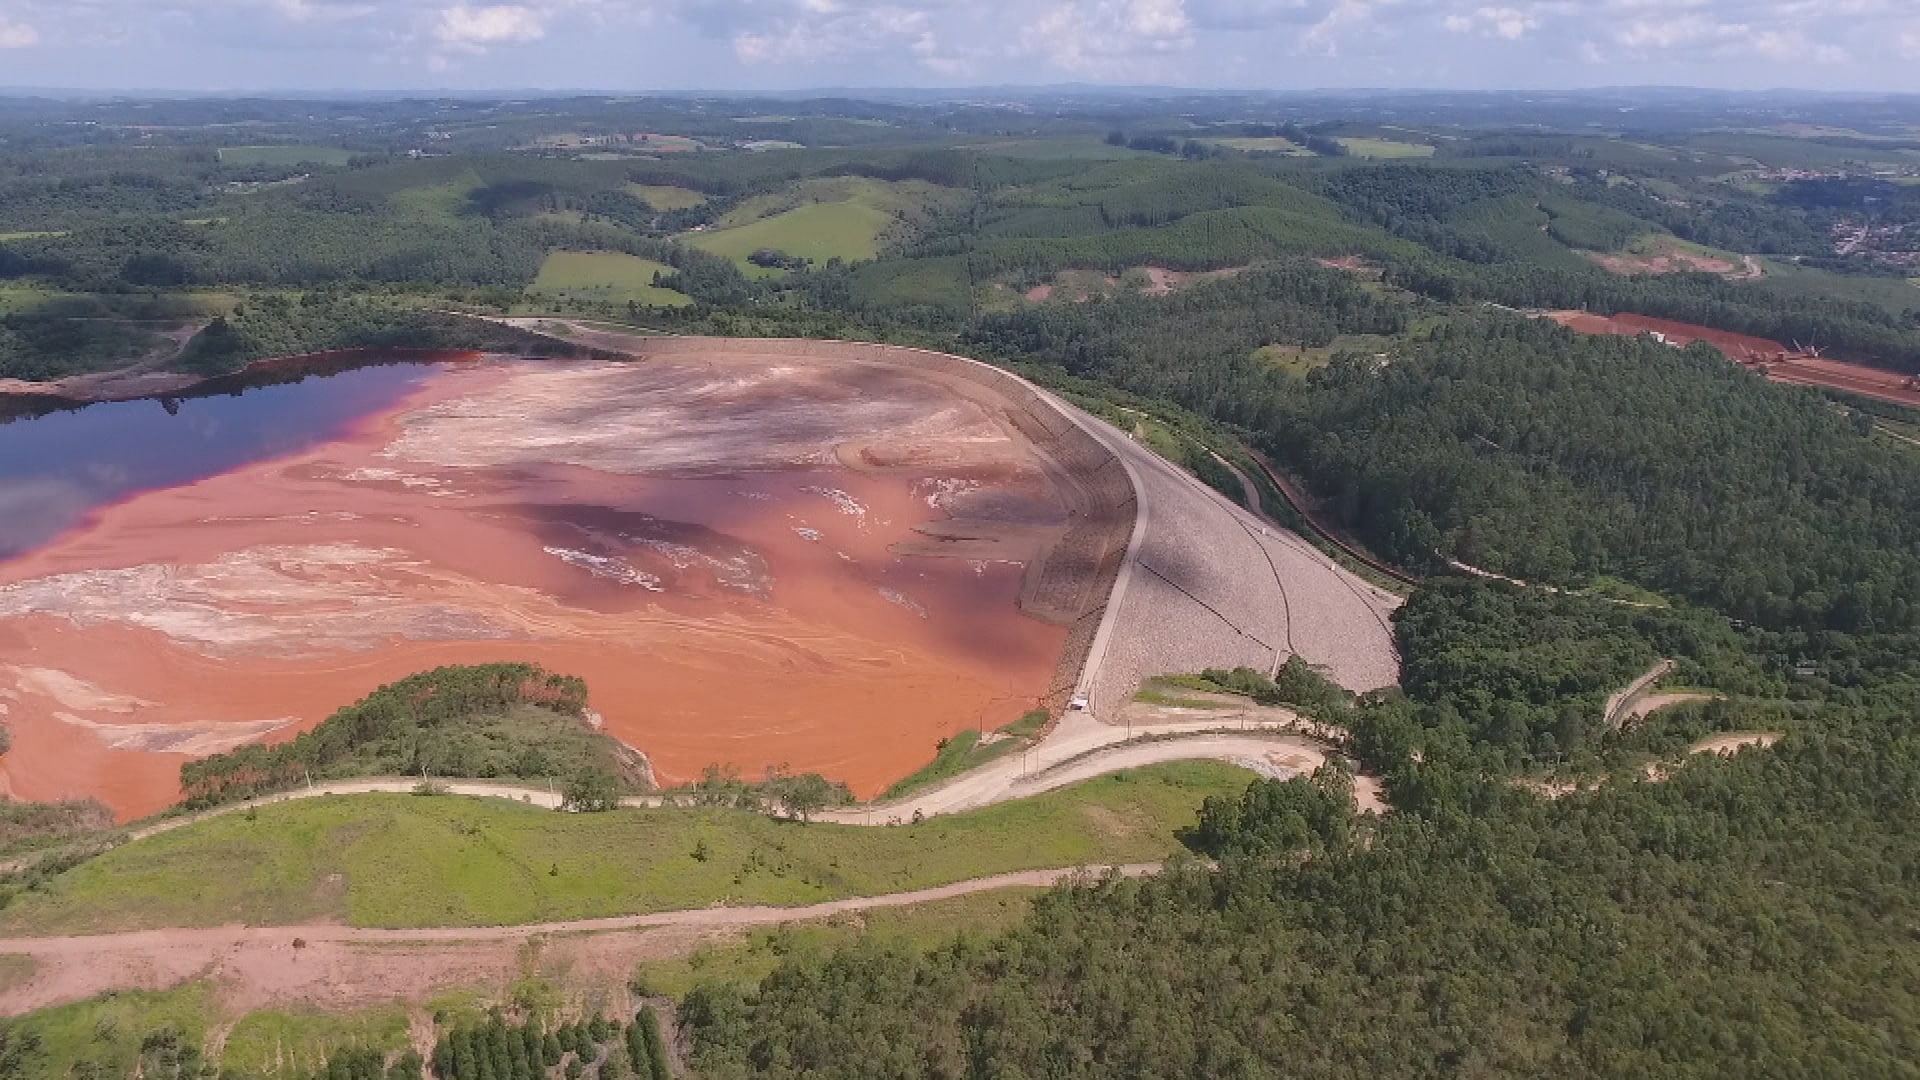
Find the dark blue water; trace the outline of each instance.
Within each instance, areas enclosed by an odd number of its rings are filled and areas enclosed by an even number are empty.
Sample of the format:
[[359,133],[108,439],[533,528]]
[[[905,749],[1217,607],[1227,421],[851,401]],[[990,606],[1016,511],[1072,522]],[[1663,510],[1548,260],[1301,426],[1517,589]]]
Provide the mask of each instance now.
[[142,491],[188,484],[257,461],[297,452],[342,435],[357,421],[390,406],[423,381],[436,365],[390,362],[287,383],[246,387],[223,381],[218,395],[107,403],[0,424],[0,559],[11,558],[40,546],[82,520],[90,511]]

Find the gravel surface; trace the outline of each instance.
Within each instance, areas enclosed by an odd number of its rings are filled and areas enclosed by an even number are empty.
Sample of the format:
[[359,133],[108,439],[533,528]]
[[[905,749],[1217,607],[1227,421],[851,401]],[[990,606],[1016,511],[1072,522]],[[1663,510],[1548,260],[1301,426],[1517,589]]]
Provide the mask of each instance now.
[[1090,420],[1091,430],[1131,465],[1139,483],[1146,526],[1133,568],[1116,591],[1117,619],[1103,655],[1097,658],[1090,697],[1095,716],[1114,718],[1146,678],[1161,674],[1243,665],[1271,672],[1296,653],[1351,690],[1365,691],[1398,683],[1399,661],[1388,619],[1401,600],[1343,569],[1296,534],[1265,523],[1107,424]]

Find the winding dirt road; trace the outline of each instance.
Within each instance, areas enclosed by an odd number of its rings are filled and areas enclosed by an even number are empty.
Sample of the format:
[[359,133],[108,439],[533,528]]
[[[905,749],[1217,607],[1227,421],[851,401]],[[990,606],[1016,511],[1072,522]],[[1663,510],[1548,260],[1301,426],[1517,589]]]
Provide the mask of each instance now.
[[12,1015],[120,990],[163,989],[202,979],[214,981],[228,1010],[296,1006],[348,1008],[396,1000],[421,1000],[443,990],[485,984],[502,986],[524,971],[532,955],[545,967],[567,971],[571,982],[623,987],[637,962],[685,956],[702,945],[754,927],[817,920],[1010,888],[1041,888],[1112,873],[1135,878],[1158,870],[1160,864],[1136,864],[1114,867],[1092,866],[1003,874],[914,891],[833,901],[802,907],[727,907],[506,927],[402,929],[358,928],[327,924],[158,930],[87,936],[0,939],[0,955],[25,955],[34,963],[29,978],[0,990],[0,1015]]

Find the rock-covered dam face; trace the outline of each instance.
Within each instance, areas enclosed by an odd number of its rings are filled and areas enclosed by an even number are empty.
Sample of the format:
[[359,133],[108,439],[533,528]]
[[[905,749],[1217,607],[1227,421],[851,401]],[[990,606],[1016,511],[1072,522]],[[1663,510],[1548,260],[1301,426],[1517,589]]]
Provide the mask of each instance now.
[[[15,798],[101,797],[126,818],[172,801],[181,760],[251,740],[288,738],[382,683],[442,664],[517,658],[586,678],[606,730],[646,753],[664,781],[692,779],[710,764],[825,772],[869,796],[931,758],[937,741],[967,728],[993,729],[1036,707],[1061,708],[1079,677],[1133,528],[1133,488],[1112,453],[1022,381],[969,361],[906,350],[830,343],[663,339],[636,349],[640,362],[514,361],[431,366],[353,416],[197,475],[80,493],[70,527],[0,562],[0,703],[14,738],[3,781]],[[179,405],[165,437],[214,439],[240,426],[250,396]],[[30,445],[36,420],[11,425],[10,438]],[[103,455],[152,453],[136,442]],[[159,411],[144,402],[95,407]]]

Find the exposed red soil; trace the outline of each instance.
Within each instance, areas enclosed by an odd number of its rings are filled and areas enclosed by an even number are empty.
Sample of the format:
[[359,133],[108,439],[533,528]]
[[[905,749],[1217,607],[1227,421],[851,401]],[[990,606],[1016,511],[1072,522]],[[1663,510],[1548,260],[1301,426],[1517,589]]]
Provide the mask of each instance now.
[[1554,321],[1582,333],[1627,336],[1658,332],[1671,344],[1681,348],[1698,340],[1713,345],[1735,361],[1755,369],[1773,381],[1835,389],[1908,406],[1920,407],[1920,391],[1908,376],[1795,351],[1775,341],[1679,322],[1633,314],[1605,316],[1571,310],[1548,313]]
[[[663,783],[691,779],[713,762],[822,772],[869,796],[926,761],[941,737],[1014,719],[1046,694],[1066,631],[1019,614],[1020,566],[896,553],[967,500],[1018,504],[1021,514],[1044,517],[1048,486],[1019,443],[977,407],[921,379],[793,364],[758,367],[660,358],[641,365],[468,366],[440,372],[398,407],[317,449],[126,500],[42,549],[0,565],[0,703],[15,737],[0,777],[23,800],[96,795],[127,819],[172,803],[182,760],[248,738],[287,739],[380,684],[441,664],[523,659],[585,678],[610,733],[648,754]],[[910,467],[847,468],[834,451],[855,438],[876,445],[961,447],[940,460],[896,452]]]
[[1621,276],[1660,275],[1689,272],[1699,272],[1725,275],[1734,273],[1737,269],[1735,264],[1721,259],[1677,251],[1670,251],[1657,254],[1642,255],[1587,253],[1588,258],[1610,272]]

